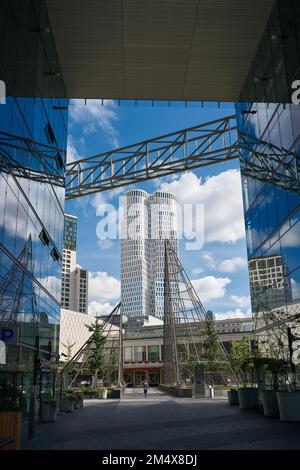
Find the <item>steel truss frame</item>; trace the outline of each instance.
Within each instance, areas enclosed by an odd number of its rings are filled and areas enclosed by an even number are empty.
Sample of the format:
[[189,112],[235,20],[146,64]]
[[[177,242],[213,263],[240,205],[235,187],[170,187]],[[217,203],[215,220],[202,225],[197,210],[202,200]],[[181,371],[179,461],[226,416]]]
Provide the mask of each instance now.
[[66,188],[66,199],[71,199],[121,187],[176,173],[239,159],[243,175],[266,183],[270,183],[300,194],[299,172],[300,166],[295,153],[254,137],[237,129],[236,115],[231,115],[216,120],[150,139],[72,162],[65,165],[66,152],[59,148],[5,132],[0,132],[0,167],[2,171],[21,177]]
[[47,183],[62,187],[65,187],[65,167],[66,151],[51,145],[47,145],[40,142],[5,132],[0,132],[0,167],[1,171],[21,178],[25,178],[39,182]]
[[235,115],[226,117],[147,140],[128,146],[86,158],[67,164],[66,169],[66,199],[71,199],[140,182],[206,166],[230,161],[234,159],[240,159],[242,174],[266,183],[271,183],[300,194],[299,173],[298,163],[294,153],[265,141],[256,138],[238,130]]
[[204,361],[196,338],[206,338],[206,331],[208,324],[217,333],[217,337],[219,348],[219,358],[218,362],[226,365],[236,384],[240,384],[240,378],[236,375],[231,366],[229,357],[224,347],[214,326],[214,322],[209,319],[205,310],[199,298],[170,241],[165,239],[165,268],[164,291],[164,324],[163,337],[164,353],[163,357],[164,363],[164,383],[167,385],[179,385],[181,381],[180,375],[188,371],[193,373],[196,364]]

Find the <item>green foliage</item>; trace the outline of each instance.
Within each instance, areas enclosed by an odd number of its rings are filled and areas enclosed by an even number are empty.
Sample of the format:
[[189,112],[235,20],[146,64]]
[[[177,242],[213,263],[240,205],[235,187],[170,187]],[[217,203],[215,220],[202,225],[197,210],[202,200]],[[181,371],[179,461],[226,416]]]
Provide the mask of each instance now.
[[95,323],[91,325],[85,325],[92,334],[90,339],[92,347],[92,351],[89,357],[87,366],[89,370],[94,376],[95,380],[93,386],[97,388],[98,373],[101,373],[103,370],[105,355],[104,349],[106,338],[103,333],[103,325],[96,319]]
[[76,343],[72,343],[72,344],[68,342],[67,344],[61,343],[66,349],[67,353],[67,356],[65,360],[66,363],[69,363],[73,356],[72,352],[73,348],[74,347]]
[[272,376],[271,382],[271,386],[273,390],[277,390],[279,386],[279,375],[283,374],[285,378],[288,368],[288,362],[285,360],[277,358],[266,357],[262,357],[255,360],[255,365],[259,367],[263,367],[266,371],[270,372]]
[[12,411],[21,411],[22,408],[20,404],[20,393],[16,388],[11,385],[5,384],[1,384],[0,387],[0,411],[5,411],[3,412]]
[[47,405],[55,409],[56,409],[57,405],[57,399],[51,398],[53,399],[43,399],[42,403]]
[[247,379],[249,373],[254,374],[255,363],[254,362],[254,357],[250,349],[249,343],[247,337],[244,335],[241,341],[232,341],[232,350],[230,355],[230,359],[233,370],[239,375],[241,372],[244,380],[244,385],[246,385]]
[[213,326],[209,321],[206,326],[205,335],[205,339],[203,343],[203,347],[204,351],[202,356],[205,362],[205,369],[211,373],[211,385],[213,385],[212,382],[213,372],[221,369],[221,365],[220,360],[220,352],[221,354],[219,342],[218,335]]

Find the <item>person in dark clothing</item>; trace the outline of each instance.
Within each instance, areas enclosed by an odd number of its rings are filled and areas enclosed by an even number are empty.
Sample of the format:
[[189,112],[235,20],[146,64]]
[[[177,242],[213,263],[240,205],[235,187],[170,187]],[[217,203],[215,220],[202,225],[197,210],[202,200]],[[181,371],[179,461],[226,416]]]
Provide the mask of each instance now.
[[149,389],[149,385],[147,381],[145,380],[143,384],[144,396],[146,398],[147,398],[147,394]]

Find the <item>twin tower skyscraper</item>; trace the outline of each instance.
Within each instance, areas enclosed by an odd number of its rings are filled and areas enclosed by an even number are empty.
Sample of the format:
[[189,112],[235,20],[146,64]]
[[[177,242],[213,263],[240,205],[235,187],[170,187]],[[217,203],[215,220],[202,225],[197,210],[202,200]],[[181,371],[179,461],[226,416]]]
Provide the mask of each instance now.
[[175,196],[170,193],[158,191],[150,195],[146,191],[134,189],[127,192],[123,200],[121,223],[121,296],[123,314],[127,316],[141,316],[152,315],[162,319],[164,312],[164,282],[165,260],[165,239],[170,240],[174,249],[178,252],[177,208]]

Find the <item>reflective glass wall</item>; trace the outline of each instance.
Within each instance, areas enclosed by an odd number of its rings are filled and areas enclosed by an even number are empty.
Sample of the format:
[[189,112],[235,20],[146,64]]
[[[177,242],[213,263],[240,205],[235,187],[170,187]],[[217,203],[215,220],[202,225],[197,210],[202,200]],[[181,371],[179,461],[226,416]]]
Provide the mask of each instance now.
[[[61,268],[63,244],[64,209],[64,189],[62,185],[67,134],[67,100],[50,24],[44,1],[37,0],[31,1],[3,0],[1,4],[0,29],[0,78],[6,85],[6,104],[0,104],[0,322],[0,332],[6,343],[6,364],[0,364],[0,381],[7,372],[22,374],[25,388],[31,383],[34,366],[45,372],[44,377],[46,382],[51,382],[48,374],[58,352],[61,285]],[[35,358],[35,348],[38,340],[40,354]],[[7,337],[9,328],[12,332],[12,338]]]
[[[242,170],[242,177],[247,245],[252,306],[254,316],[264,315],[265,321],[271,323],[287,315],[291,315],[300,309],[300,196],[294,192],[245,176]],[[236,105],[238,128],[248,134],[282,149],[282,154],[293,153],[292,165],[299,170],[300,145],[300,106],[291,104],[291,85],[294,80],[299,78],[300,54],[300,7],[299,2],[279,0],[276,4],[265,30],[241,94],[241,102]],[[283,324],[280,331],[287,330],[287,325]],[[278,169],[284,179],[284,170]]]

